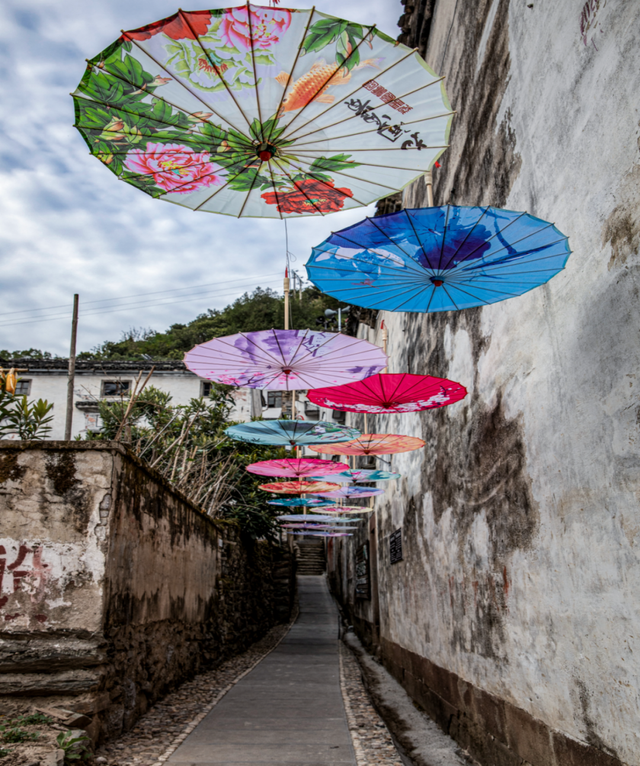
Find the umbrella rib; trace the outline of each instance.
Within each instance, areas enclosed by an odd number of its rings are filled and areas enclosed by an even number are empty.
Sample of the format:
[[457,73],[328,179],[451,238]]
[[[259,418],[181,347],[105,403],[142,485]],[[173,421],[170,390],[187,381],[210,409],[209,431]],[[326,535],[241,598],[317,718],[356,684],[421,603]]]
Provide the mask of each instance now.
[[[306,193],[301,187],[295,185],[295,183],[289,174],[277,161],[274,156],[270,162],[274,162],[282,173],[288,178],[291,183],[293,189],[299,190],[316,211],[320,213],[320,215],[324,217],[324,213],[316,204]],[[278,211],[280,212],[282,218],[282,211]]]
[[240,210],[237,216],[238,220],[241,216],[249,200],[251,193],[252,192],[258,177],[258,173],[256,173],[252,179],[251,184],[244,201]]
[[[415,259],[390,236],[381,226],[377,225],[374,218],[367,217],[366,221],[367,220],[379,231],[396,247],[402,251],[408,257],[418,263]],[[416,237],[419,246],[421,246],[420,240]]]
[[[333,236],[339,237],[353,245],[360,250],[373,251],[374,248],[364,247],[356,241],[349,238],[337,231]],[[413,271],[421,276],[424,272],[424,269],[415,259],[411,258],[411,260],[416,266]],[[403,269],[396,266],[385,266],[387,269],[399,271],[404,274],[407,272]],[[357,260],[369,264],[369,262],[363,259],[359,259],[354,256],[350,256],[348,260]],[[384,256],[390,259],[391,259],[391,256]],[[370,217],[368,220],[372,220]],[[311,265],[315,267],[315,264]]]
[[398,311],[402,306],[406,305],[409,301],[414,300],[422,293],[431,288],[431,285],[425,285],[422,287],[416,288],[413,292],[413,294],[409,296],[406,300],[399,304],[393,307],[392,311]]
[[[412,147],[406,150],[399,149],[392,147],[388,147],[386,148],[358,148],[348,149],[349,152],[360,152],[364,151],[373,153],[388,152],[409,151]],[[320,149],[313,150],[311,149],[306,149],[301,151],[296,151],[296,156],[312,153],[319,153],[326,150]],[[449,148],[450,144],[432,145],[425,145],[425,149],[444,149]],[[403,169],[396,166],[388,166],[369,163],[361,163],[359,164],[375,167],[390,167],[394,169]],[[413,168],[405,168],[406,170],[413,171]],[[421,149],[417,151],[422,151]]]
[[[329,338],[318,346],[313,351],[309,351],[306,356],[298,360],[298,363],[304,362],[304,360],[311,356],[315,358],[314,354],[326,345],[335,341],[335,336],[331,334]],[[353,341],[342,347],[339,351],[342,352],[351,347],[360,345],[361,341],[358,339],[353,339]],[[351,352],[352,357],[353,356],[366,353],[374,353],[365,347],[363,350],[355,353]],[[331,354],[337,354],[338,350],[331,350]]]
[[[293,353],[289,361],[292,366],[296,360],[296,356],[309,334],[309,330],[308,329],[304,331],[305,334],[300,339],[297,347]],[[298,360],[298,364],[301,360]]]
[[[346,63],[363,44],[367,36],[376,28],[375,24],[368,28],[367,32],[356,46],[348,55],[345,59],[341,67],[336,66],[336,71],[331,74],[315,91],[309,99],[296,114],[292,118],[287,125],[281,138],[285,139],[289,138],[292,134],[288,132],[290,127],[313,101],[320,94],[331,84],[331,81],[340,70],[344,68]],[[323,111],[316,119],[325,113]],[[302,126],[303,128],[309,121]]]
[[185,85],[183,80],[178,81],[175,76],[150,53],[143,48],[134,38],[130,38],[126,32],[123,32],[123,35],[148,57],[166,73],[170,75],[171,79],[176,82],[179,82],[182,87],[194,97],[230,126],[239,133],[243,133],[226,118],[219,115],[215,108],[211,106],[193,90]]
[[[267,143],[271,141],[274,129],[280,114],[285,97],[290,84],[302,50],[302,46],[298,45],[298,50],[289,74],[287,82],[283,89],[282,95],[277,109],[275,113],[276,117],[272,125],[268,139],[266,139]],[[307,33],[310,27],[312,20],[316,10],[315,4],[311,9],[306,27],[302,36],[302,41],[306,40]]]
[[[440,114],[421,118],[407,122],[401,122],[400,124],[405,126],[412,125],[440,118],[454,115],[456,111],[448,111]],[[372,129],[355,133],[346,134],[339,136],[332,136],[329,140],[334,141],[352,137],[356,137],[380,131],[380,126]],[[340,125],[356,117],[355,113],[346,119],[342,119],[322,128],[322,133],[337,125]],[[315,142],[300,143],[300,139],[321,131],[318,129],[298,137],[295,141],[295,147],[304,146]],[[370,151],[377,151],[375,148]]]
[[254,50],[254,42],[251,18],[251,7],[249,1],[246,4],[249,33],[251,55],[254,78],[254,85],[256,100],[258,114],[258,118],[260,122],[260,135],[263,140],[264,138],[262,128],[263,122],[259,94],[258,82]]
[[[322,184],[333,191],[336,191],[335,187],[331,185],[322,179],[318,177],[300,165],[297,165],[289,159],[286,161],[291,165],[297,170],[309,176],[318,183]],[[358,199],[354,196],[350,197],[350,199],[354,199],[359,205],[364,206],[368,204]],[[303,190],[299,187],[296,187],[301,191]],[[345,199],[349,195],[344,195]],[[339,172],[337,171],[330,171],[333,172]],[[290,176],[287,174],[288,178]],[[351,189],[348,191],[352,191]],[[343,202],[344,205],[344,199]]]
[[[237,333],[254,346],[264,357],[266,361],[273,361],[274,363],[278,363],[278,358],[258,344],[247,334],[241,332]],[[223,337],[215,339],[216,345],[219,343],[239,352],[243,351]],[[212,348],[207,346],[207,343],[211,343],[211,340],[206,343],[200,344],[195,348],[205,348],[208,352]],[[232,358],[238,357],[238,354],[233,354]],[[210,358],[210,353],[206,355]],[[239,359],[237,363],[241,363]]]
[[271,179],[273,190],[275,197],[276,203],[276,207],[279,214],[281,220],[284,220],[282,211],[280,209],[280,204],[278,191],[275,180],[272,167],[271,166],[271,162],[268,162],[267,165]]
[[[523,217],[527,215],[525,212],[519,214],[516,218],[512,219],[503,229],[499,229],[496,233],[489,238],[478,245],[467,257],[467,258],[477,251],[484,243],[490,242],[494,239],[500,234]],[[553,224],[548,224],[548,226],[542,228],[537,231],[542,231],[549,226],[553,226]],[[505,247],[501,247],[497,252],[501,250],[505,249]],[[526,237],[522,238],[526,240]]]
[[[397,282],[405,282],[412,284],[423,275],[420,274],[416,275],[413,271],[409,270],[409,274],[408,272],[398,267],[383,266],[386,271],[396,271],[400,273],[401,277],[386,276],[385,279],[395,280]],[[335,272],[340,270],[329,266],[320,266],[313,264],[308,267],[324,271]],[[349,276],[355,277],[360,276],[367,276],[367,272],[359,269]],[[348,260],[372,265],[363,259],[351,258]],[[329,277],[320,275],[318,279],[328,279]],[[380,278],[380,275],[377,275],[376,280]]]
[[469,231],[463,241],[462,241],[445,266],[440,269],[442,270],[446,270],[454,259],[457,254],[466,242],[476,228],[480,223],[483,218],[489,209],[488,205],[473,226]]
[[[250,128],[250,123],[225,80],[222,73],[215,62],[211,59],[210,55],[202,44],[200,38],[196,33],[181,8],[178,13],[184,20],[194,36],[197,43],[202,50],[210,64],[214,69],[220,80],[242,116]],[[251,33],[251,26],[249,21],[250,35]],[[251,15],[248,13],[249,19]],[[257,82],[256,84],[256,92],[257,90]]]
[[[488,261],[481,257],[476,262],[467,264],[458,268],[456,271],[459,273],[465,270],[470,270],[481,267],[484,268],[500,265],[501,261]],[[499,253],[522,242],[532,236],[536,235],[545,230],[555,225],[550,222],[547,226],[543,227],[536,231],[530,233],[518,240],[515,240],[507,246],[502,247],[491,254],[492,258]],[[559,239],[544,245],[536,249],[541,249],[549,247],[568,240],[568,237],[564,236]],[[518,253],[510,257],[519,258],[523,258],[534,251],[528,251],[523,253]],[[542,260],[546,257],[558,257],[557,256],[543,256],[535,260]]]
[[205,199],[202,203],[198,204],[193,210],[196,211],[200,210],[203,206],[207,204],[219,193],[225,189],[229,186],[231,181],[240,176],[249,166],[246,166],[239,171],[230,178],[227,174],[226,178],[225,183],[211,195]]
[[[317,116],[309,120],[287,136],[289,138],[294,135],[315,120],[316,122],[334,108],[364,88],[364,86],[375,78],[372,78],[361,85],[351,92],[342,96],[340,100],[337,100]],[[411,49],[402,57],[384,69],[379,71],[376,76],[380,77],[385,74],[398,65],[403,62],[417,51],[417,49]],[[315,132],[322,132],[324,128],[318,127],[317,130],[303,135],[307,136],[311,135]],[[387,103],[382,103],[380,107],[386,107]],[[398,100],[404,98],[404,96],[400,96],[395,99]],[[365,40],[364,36],[359,46]],[[378,107],[374,107],[369,111],[372,111]],[[358,46],[353,50],[358,50]],[[352,115],[349,119],[356,116]]]
[[[138,113],[124,108],[124,107],[110,103],[94,97],[89,98],[85,95],[79,95],[75,92],[72,97],[92,103],[102,104],[113,110],[117,110],[133,116],[140,117]],[[155,99],[162,102],[184,114],[193,117],[193,113],[161,96],[155,93],[151,94]],[[115,79],[133,86],[137,85],[127,79],[116,74],[107,69],[106,73]],[[175,128],[175,125],[160,119],[154,118],[148,118],[155,122]],[[216,113],[219,118],[225,122],[232,128],[237,130],[231,122]],[[208,119],[196,118],[201,122],[210,124],[213,127],[218,127]],[[91,62],[87,62],[95,69],[99,68]],[[201,136],[205,138],[204,134],[198,131],[197,135]],[[173,77],[173,82],[177,82]],[[186,139],[180,138],[181,141]],[[105,70],[98,70],[101,72]]]
[[446,214],[444,226],[442,234],[442,241],[440,250],[440,254],[438,260],[438,271],[441,267],[441,262],[444,249],[444,246],[446,239],[448,224],[450,214],[451,206],[447,204],[446,209]]

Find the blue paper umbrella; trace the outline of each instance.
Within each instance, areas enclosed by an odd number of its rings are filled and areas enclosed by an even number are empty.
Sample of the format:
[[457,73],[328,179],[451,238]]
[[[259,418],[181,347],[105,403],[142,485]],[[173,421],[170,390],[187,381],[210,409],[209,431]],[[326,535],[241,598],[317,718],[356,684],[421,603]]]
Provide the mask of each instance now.
[[298,498],[280,498],[268,501],[268,505],[274,505],[292,507],[309,507],[318,508],[335,505],[334,501],[326,501],[314,498],[304,497]]
[[310,479],[316,481],[320,480],[325,481],[331,481],[337,483],[357,483],[387,481],[401,478],[401,474],[382,470],[370,469],[350,469],[350,470],[332,474],[330,480],[328,476],[318,476],[310,477]]
[[279,420],[265,420],[245,423],[229,427],[225,431],[227,435],[234,439],[257,444],[298,446],[348,441],[356,438],[361,435],[357,430],[322,421]]
[[365,220],[333,234],[314,250],[306,266],[310,280],[325,293],[349,303],[368,308],[410,312],[437,312],[486,305],[520,295],[546,282],[563,269],[570,254],[568,239],[552,224],[527,214],[489,207],[464,207],[444,206],[407,210]]

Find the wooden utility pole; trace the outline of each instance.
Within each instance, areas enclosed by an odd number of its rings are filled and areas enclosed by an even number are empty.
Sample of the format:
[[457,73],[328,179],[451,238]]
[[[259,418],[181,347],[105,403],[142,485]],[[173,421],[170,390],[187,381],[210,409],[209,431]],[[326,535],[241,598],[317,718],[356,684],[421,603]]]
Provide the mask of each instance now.
[[68,380],[67,401],[65,431],[65,440],[71,440],[73,413],[74,383],[75,377],[76,355],[77,330],[78,326],[78,317],[79,295],[75,293],[74,297],[73,312],[71,338],[68,371]]

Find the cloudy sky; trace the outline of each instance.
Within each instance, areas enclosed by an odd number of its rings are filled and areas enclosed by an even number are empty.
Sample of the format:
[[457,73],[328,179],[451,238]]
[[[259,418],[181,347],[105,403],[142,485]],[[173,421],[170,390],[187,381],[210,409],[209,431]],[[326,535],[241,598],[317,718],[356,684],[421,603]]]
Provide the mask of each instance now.
[[[78,350],[88,350],[104,340],[117,340],[128,327],[148,327],[162,331],[175,322],[186,322],[209,308],[220,308],[256,285],[281,289],[284,258],[284,226],[280,221],[240,219],[190,211],[152,198],[120,181],[89,154],[81,135],[73,128],[73,103],[69,95],[81,78],[86,60],[118,37],[121,29],[133,29],[176,12],[178,4],[173,0],[4,0],[0,7],[0,259],[2,275],[0,282],[0,348],[13,350],[33,347],[67,355],[72,294],[80,293],[81,311]],[[326,0],[314,3],[320,11],[376,26],[395,37],[402,7],[399,0]],[[290,251],[298,257],[293,266],[301,272],[311,249],[333,231],[354,223],[372,210],[362,209],[315,220],[307,218],[289,222]],[[188,10],[211,8],[207,3],[185,5]],[[311,7],[313,0],[297,0],[296,7]]]

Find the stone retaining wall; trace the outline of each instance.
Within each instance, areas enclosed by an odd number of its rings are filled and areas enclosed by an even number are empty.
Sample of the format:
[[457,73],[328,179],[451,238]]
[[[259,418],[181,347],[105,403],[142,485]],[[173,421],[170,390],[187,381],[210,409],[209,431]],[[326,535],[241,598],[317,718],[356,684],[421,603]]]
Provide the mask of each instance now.
[[265,543],[246,544],[230,526],[213,521],[119,444],[106,442],[0,443],[0,705],[10,710],[35,700],[42,705],[56,704],[88,715],[93,720],[87,729],[94,740],[112,737],[131,727],[136,719],[167,690],[194,673],[248,647],[278,621],[288,620],[292,591],[290,553]]

